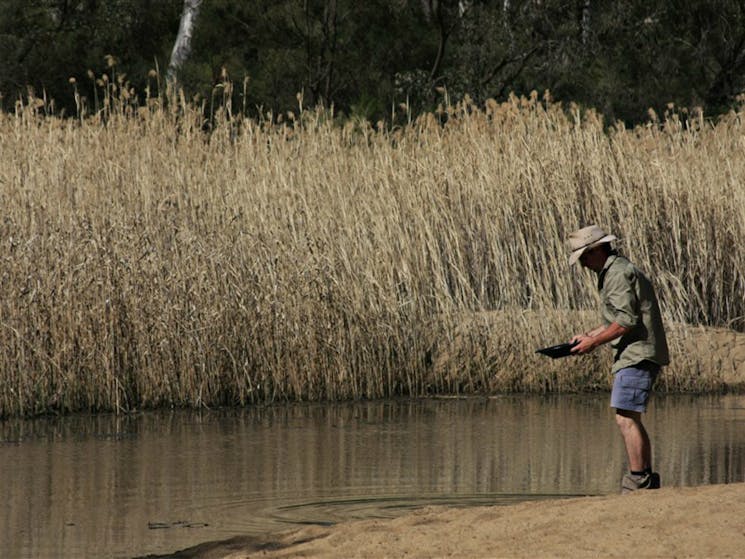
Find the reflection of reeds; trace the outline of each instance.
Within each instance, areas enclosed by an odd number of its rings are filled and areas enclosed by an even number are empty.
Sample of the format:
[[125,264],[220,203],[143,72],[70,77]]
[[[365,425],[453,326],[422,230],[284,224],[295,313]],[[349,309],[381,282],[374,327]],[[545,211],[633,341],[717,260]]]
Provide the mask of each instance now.
[[[184,104],[179,111],[152,107],[136,110],[111,102],[106,112],[74,120],[38,115],[34,106],[0,117],[2,281],[0,287],[0,415],[83,409],[120,410],[166,405],[205,406],[280,400],[359,398],[447,391],[556,390],[606,386],[606,355],[557,364],[536,358],[532,351],[594,324],[596,317],[564,310],[595,311],[593,277],[567,268],[565,239],[569,230],[596,221],[624,239],[620,248],[654,277],[668,321],[724,325],[744,317],[745,259],[745,166],[741,162],[744,128],[737,114],[714,126],[691,119],[686,127],[673,115],[661,123],[607,133],[593,113],[580,117],[536,98],[447,108],[447,115],[425,115],[404,128],[380,132],[357,122],[335,124],[328,113],[307,111],[279,125],[216,114],[205,133],[199,112]],[[677,352],[668,387],[694,389],[717,387],[717,371],[702,371],[697,355]]]

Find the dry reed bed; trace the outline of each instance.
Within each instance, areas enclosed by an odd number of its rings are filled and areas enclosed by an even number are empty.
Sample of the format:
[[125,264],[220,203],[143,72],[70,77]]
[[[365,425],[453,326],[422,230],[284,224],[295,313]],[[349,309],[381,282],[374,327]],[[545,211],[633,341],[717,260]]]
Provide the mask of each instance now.
[[[40,116],[30,109],[0,116],[0,195],[2,199],[0,313],[0,416],[83,410],[131,410],[145,407],[239,405],[279,400],[366,398],[448,392],[544,391],[607,387],[607,353],[557,364],[537,357],[532,350],[596,323],[592,276],[567,267],[566,234],[578,226],[597,221],[623,238],[622,250],[651,273],[657,285],[668,321],[728,326],[745,315],[745,188],[745,126],[735,113],[714,126],[695,119],[683,127],[675,117],[632,130],[605,131],[599,119],[532,98],[477,107],[451,107],[393,131],[377,132],[363,123],[335,124],[327,113],[310,111],[280,125],[221,116],[211,134],[203,131],[199,112],[187,106],[177,113],[159,109],[67,120]],[[673,345],[677,350],[666,387],[687,390],[718,389],[722,375],[703,366],[699,354],[682,350],[689,327],[679,326]]]

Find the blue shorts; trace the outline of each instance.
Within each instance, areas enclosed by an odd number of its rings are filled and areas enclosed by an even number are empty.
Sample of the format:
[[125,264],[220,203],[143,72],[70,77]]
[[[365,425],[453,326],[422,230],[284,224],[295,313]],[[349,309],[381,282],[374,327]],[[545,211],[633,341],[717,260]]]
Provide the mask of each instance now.
[[611,397],[611,407],[618,409],[637,412],[645,412],[650,393],[660,368],[657,364],[646,361],[633,366],[621,369],[615,373]]

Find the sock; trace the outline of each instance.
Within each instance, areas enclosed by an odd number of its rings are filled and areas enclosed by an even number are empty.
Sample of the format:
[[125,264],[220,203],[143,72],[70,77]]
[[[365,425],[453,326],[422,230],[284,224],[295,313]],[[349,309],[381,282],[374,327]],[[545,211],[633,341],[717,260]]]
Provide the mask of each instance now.
[[644,475],[648,475],[652,473],[652,469],[651,467],[647,467],[641,471],[635,471],[631,470],[630,473],[633,475],[641,476]]

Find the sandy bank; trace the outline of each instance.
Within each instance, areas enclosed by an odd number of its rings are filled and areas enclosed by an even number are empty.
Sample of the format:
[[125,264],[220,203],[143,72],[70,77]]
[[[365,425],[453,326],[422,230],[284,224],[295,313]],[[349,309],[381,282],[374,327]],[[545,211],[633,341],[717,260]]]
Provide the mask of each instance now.
[[216,558],[363,557],[459,557],[468,558],[493,557],[745,557],[745,484],[723,485],[664,489],[625,496],[616,495],[533,502],[504,506],[463,508],[429,507],[395,519],[354,521],[329,527],[312,526],[260,540],[255,538],[235,538],[225,542],[207,543],[179,553],[173,557],[212,559]]

